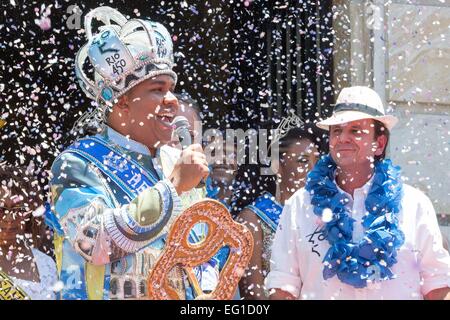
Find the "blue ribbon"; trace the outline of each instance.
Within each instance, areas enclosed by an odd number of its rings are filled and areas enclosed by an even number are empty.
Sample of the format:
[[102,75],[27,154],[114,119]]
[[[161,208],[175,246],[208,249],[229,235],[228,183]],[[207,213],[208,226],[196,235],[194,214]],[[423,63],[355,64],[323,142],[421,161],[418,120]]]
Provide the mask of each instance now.
[[158,180],[156,173],[152,173],[144,168],[137,162],[130,157],[126,157],[114,149],[115,148],[101,138],[97,136],[82,139],[68,148],[65,152],[70,152],[79,156],[91,162],[107,176],[124,192],[128,195],[130,201],[138,195],[142,191],[149,187],[154,186]]

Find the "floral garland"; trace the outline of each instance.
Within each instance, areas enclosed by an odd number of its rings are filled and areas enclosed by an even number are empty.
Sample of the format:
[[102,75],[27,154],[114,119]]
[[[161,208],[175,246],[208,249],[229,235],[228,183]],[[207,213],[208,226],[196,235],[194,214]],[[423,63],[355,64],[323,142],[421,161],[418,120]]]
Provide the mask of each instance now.
[[404,234],[398,227],[397,215],[400,210],[403,193],[402,183],[400,177],[400,168],[393,166],[390,160],[376,161],[374,172],[374,180],[365,202],[366,214],[361,221],[366,234],[359,243],[352,242],[353,224],[354,220],[345,205],[348,201],[347,197],[339,192],[334,181],[336,165],[329,154],[320,159],[308,176],[306,187],[311,196],[311,203],[314,207],[314,214],[321,217],[325,208],[331,210],[333,214],[331,220],[325,224],[323,232],[331,246],[324,257],[323,277],[325,280],[337,275],[340,281],[358,288],[363,288],[374,276],[378,276],[382,280],[387,280],[396,277],[390,269],[396,262],[397,252],[404,242]]

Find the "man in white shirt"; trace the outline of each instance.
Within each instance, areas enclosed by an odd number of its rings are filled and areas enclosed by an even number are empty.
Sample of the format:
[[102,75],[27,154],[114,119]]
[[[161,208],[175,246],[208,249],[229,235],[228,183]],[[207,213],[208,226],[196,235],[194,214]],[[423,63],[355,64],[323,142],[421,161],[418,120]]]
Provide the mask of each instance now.
[[307,185],[295,193],[285,205],[272,247],[271,271],[266,279],[266,285],[272,292],[270,299],[450,299],[450,254],[443,248],[441,235],[431,201],[421,191],[402,183],[399,168],[392,165],[390,161],[384,159],[390,131],[397,121],[394,116],[386,115],[381,100],[376,92],[366,87],[351,87],[343,89],[339,96],[332,116],[316,125],[330,132],[330,154],[322,158],[308,176]]

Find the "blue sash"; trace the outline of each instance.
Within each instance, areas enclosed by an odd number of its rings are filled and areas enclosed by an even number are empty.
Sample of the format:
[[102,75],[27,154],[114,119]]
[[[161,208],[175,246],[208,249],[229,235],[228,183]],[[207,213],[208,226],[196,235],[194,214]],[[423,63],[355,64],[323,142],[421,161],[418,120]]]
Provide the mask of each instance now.
[[69,147],[65,152],[71,152],[93,163],[99,170],[113,181],[128,197],[130,201],[135,198],[138,194],[146,189],[155,185],[159,179],[155,172],[151,172],[145,169],[137,162],[130,157],[126,157],[117,151],[110,145],[100,137],[96,136],[82,139]]
[[256,214],[275,232],[279,223],[279,219],[284,207],[274,200],[274,197],[270,193],[266,192],[255,200],[253,204],[246,206]]
[[[114,149],[115,148],[98,136],[83,138],[67,148],[63,153],[70,152],[94,164],[103,174],[111,179],[128,197],[128,202],[137,197],[139,193],[150,187],[152,187],[157,183],[159,179],[156,172],[152,172],[145,169],[137,162],[130,157],[126,157]],[[195,232],[190,232],[191,241],[198,242],[201,240],[201,236]],[[54,222],[50,224],[56,229],[60,229],[59,224]],[[163,238],[164,242],[165,236],[156,239]]]
[[[130,157],[126,157],[114,149],[115,148],[100,137],[96,136],[81,139],[70,146],[62,153],[59,156],[69,152],[77,156],[94,164],[103,174],[111,179],[126,195],[128,203],[138,195],[138,194],[147,188],[155,185],[158,180],[156,172],[150,172],[146,170],[138,163]],[[50,209],[50,205],[46,202],[45,223],[59,234],[64,234],[56,216]]]

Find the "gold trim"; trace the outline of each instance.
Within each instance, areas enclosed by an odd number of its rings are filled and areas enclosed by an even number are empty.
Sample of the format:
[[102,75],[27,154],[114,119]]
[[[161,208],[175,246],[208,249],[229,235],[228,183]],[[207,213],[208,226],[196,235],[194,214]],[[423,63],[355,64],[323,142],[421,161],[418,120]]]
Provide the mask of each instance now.
[[105,266],[101,265],[97,266],[87,262],[85,264],[85,279],[87,295],[89,300],[103,300],[103,294],[105,271]]
[[10,277],[5,273],[1,271],[0,272],[0,300],[26,300],[24,299],[30,300],[29,296],[26,293],[23,289],[16,285],[14,283]]

